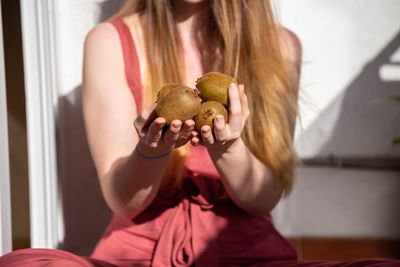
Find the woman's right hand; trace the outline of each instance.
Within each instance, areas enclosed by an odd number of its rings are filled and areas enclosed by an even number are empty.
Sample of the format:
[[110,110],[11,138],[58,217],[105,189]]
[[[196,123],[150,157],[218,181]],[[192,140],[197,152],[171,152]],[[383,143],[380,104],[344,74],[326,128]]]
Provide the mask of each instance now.
[[195,122],[192,120],[186,120],[183,126],[181,120],[174,120],[171,122],[167,131],[163,134],[163,128],[167,121],[161,117],[157,117],[155,110],[155,103],[141,112],[134,122],[134,126],[139,137],[139,141],[137,147],[140,153],[148,157],[156,157],[164,155],[173,149],[184,145],[191,139],[191,134],[194,129]]

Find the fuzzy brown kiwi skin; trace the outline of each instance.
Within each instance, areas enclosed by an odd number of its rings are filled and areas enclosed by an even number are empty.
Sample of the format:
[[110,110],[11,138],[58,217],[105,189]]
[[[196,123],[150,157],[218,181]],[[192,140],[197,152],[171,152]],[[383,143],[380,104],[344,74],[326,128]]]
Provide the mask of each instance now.
[[161,98],[167,94],[174,88],[181,86],[184,86],[182,85],[173,83],[169,83],[164,85],[163,85],[159,91],[158,90],[157,99],[156,103],[157,102],[161,99]]
[[232,77],[228,75],[222,73],[216,72],[210,72],[200,77],[196,82],[196,88],[200,91],[200,96],[203,101],[215,101],[219,102],[227,107],[229,106],[228,88],[232,82],[238,85],[237,81]]
[[166,125],[168,125],[174,120],[179,120],[183,123],[187,120],[191,119],[197,115],[200,110],[201,106],[201,100],[196,91],[186,86],[181,85],[171,89],[167,94],[161,97],[157,103],[156,108],[156,113],[158,117],[163,117],[166,121]]
[[199,112],[195,118],[195,126],[196,130],[200,133],[201,132],[201,128],[205,125],[209,125],[211,129],[212,133],[214,130],[214,119],[216,115],[223,115],[226,123],[228,118],[228,113],[225,107],[220,103],[216,101],[207,101],[201,105],[201,108]]

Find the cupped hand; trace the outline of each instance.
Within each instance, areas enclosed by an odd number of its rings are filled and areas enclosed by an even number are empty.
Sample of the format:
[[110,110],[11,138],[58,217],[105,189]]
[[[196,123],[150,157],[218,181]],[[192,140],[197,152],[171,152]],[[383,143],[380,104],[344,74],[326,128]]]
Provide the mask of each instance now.
[[167,130],[163,134],[163,129],[166,124],[166,120],[161,117],[157,117],[155,110],[155,103],[141,112],[134,122],[134,126],[139,137],[138,150],[143,154],[150,157],[156,157],[167,153],[173,149],[185,145],[190,140],[192,131],[194,130],[194,120],[187,120],[184,124],[179,120],[173,120],[170,124]]
[[217,115],[214,119],[214,136],[210,128],[207,124],[201,128],[201,141],[197,132],[192,132],[191,145],[196,145],[200,143],[204,145],[209,149],[217,151],[222,153],[235,141],[240,138],[242,132],[250,112],[249,111],[247,97],[244,92],[244,86],[242,85],[236,86],[236,84],[231,84],[228,91],[230,106],[228,123],[226,125],[223,115]]

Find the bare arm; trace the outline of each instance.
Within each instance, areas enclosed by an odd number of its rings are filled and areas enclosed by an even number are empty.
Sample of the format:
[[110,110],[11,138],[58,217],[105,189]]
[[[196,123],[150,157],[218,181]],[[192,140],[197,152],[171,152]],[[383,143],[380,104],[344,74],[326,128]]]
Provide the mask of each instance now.
[[83,109],[86,128],[90,149],[95,163],[103,194],[108,205],[115,213],[127,218],[133,218],[148,206],[154,198],[158,190],[169,156],[151,160],[145,159],[135,152],[135,148],[147,157],[157,157],[165,154],[173,148],[184,144],[189,139],[179,138],[179,145],[177,141],[178,137],[189,135],[193,128],[192,122],[187,121],[183,127],[180,122],[174,121],[165,135],[161,139],[161,133],[166,121],[162,118],[157,118],[148,128],[146,122],[153,119],[153,107],[146,109],[139,115],[136,111],[136,104],[125,79],[123,57],[118,35],[111,24],[103,23],[95,27],[88,35],[85,42],[83,81]]
[[[252,214],[258,215],[262,215],[271,211],[278,202],[282,194],[282,188],[276,185],[273,175],[269,169],[253,155],[244,144],[240,137],[246,119],[248,115],[247,100],[242,86],[237,87],[233,85],[229,89],[229,95],[231,106],[231,110],[228,124],[226,126],[223,120],[214,119],[214,129],[215,139],[213,136],[209,127],[205,125],[202,130],[203,143],[207,146],[209,153],[219,172],[223,183],[228,193],[232,199],[238,206]],[[285,58],[291,71],[292,83],[295,85],[293,89],[296,96],[298,91],[301,55],[301,49],[299,41],[295,35],[285,30],[284,37],[287,47],[285,51]],[[293,136],[295,121],[295,115],[287,113],[291,131]]]

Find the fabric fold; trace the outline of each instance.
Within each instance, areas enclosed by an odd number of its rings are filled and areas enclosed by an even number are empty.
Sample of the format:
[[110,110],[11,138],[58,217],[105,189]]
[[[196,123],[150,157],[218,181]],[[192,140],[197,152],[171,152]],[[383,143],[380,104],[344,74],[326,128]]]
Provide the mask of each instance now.
[[175,209],[174,213],[170,215],[162,230],[158,241],[155,247],[152,264],[154,266],[193,266],[194,262],[194,255],[191,240],[192,232],[192,228],[190,220],[190,201],[187,199],[183,199]]

